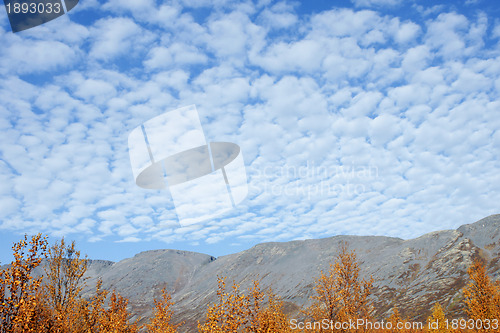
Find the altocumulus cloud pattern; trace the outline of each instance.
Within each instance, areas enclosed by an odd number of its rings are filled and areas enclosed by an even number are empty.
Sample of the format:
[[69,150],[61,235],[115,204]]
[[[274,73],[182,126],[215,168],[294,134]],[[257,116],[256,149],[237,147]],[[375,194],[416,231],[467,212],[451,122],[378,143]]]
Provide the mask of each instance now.
[[212,142],[207,144],[195,105],[191,105],[165,113],[146,122],[132,131],[128,140],[130,159],[135,180],[137,185],[146,189],[165,189],[168,184],[181,225],[187,225],[199,222],[219,215],[229,210],[237,204],[244,200],[248,193],[247,181],[243,159],[238,145],[227,142]]
[[[96,253],[85,251],[91,257],[101,257],[101,253],[118,253],[113,259],[123,259],[124,249],[144,250],[164,246],[219,255],[240,251],[261,242],[326,237],[341,234],[378,235],[413,238],[433,230],[452,229],[498,212],[500,190],[500,7],[493,1],[448,1],[392,0],[320,1],[178,0],[172,1],[128,0],[84,0],[66,15],[20,33],[12,33],[6,11],[0,9],[0,244],[11,244],[26,232],[40,232],[95,242]],[[248,189],[247,198],[230,211],[203,222],[179,227],[178,207],[169,192],[187,182],[173,185],[166,178],[164,190],[144,189],[134,183],[127,139],[132,130],[166,111],[195,103],[207,141],[236,142],[244,155]]]

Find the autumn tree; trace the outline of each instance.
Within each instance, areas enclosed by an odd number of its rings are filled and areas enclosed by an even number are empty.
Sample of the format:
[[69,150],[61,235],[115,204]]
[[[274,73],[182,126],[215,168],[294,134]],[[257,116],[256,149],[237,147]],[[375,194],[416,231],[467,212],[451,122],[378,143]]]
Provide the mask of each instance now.
[[[84,299],[81,294],[83,287],[84,275],[87,268],[87,259],[80,259],[80,252],[76,250],[74,242],[68,245],[63,239],[47,250],[47,238],[39,235],[32,237],[28,243],[28,236],[12,247],[15,259],[8,267],[0,271],[0,333],[111,333],[136,333],[139,329],[137,325],[129,322],[130,314],[127,309],[128,301],[113,291],[106,306],[109,292],[102,288],[102,280],[97,283],[95,294],[88,300]],[[47,258],[45,265],[45,275],[41,276],[42,270],[35,274],[35,269],[41,265],[43,258]]]
[[[392,313],[385,321],[385,330],[382,331],[386,333],[412,333],[423,332],[424,324],[418,322],[414,322],[410,321],[401,315],[398,308],[396,307],[392,308]],[[375,333],[381,330],[378,330],[373,330]]]
[[249,289],[247,295],[241,292],[239,284],[233,283],[229,292],[226,287],[225,278],[218,277],[217,302],[210,306],[206,315],[206,323],[197,325],[200,333],[234,333],[239,332],[258,333],[271,332],[275,333],[290,332],[288,321],[282,310],[282,303],[271,291],[263,292],[260,288],[258,281],[254,281],[253,287]]
[[402,322],[403,321],[398,308],[394,307],[390,316],[386,319],[386,323],[387,323],[386,327],[391,327],[385,331],[387,332],[385,333],[399,332],[398,328],[398,324]]
[[470,319],[478,320],[493,319],[500,319],[500,287],[498,283],[493,283],[487,273],[486,268],[482,261],[476,259],[468,270],[470,282],[464,289],[464,293],[466,308],[466,312]]
[[77,302],[76,309],[77,317],[73,319],[72,332],[99,332],[102,327],[102,322],[106,320],[104,315],[106,299],[108,295],[108,291],[102,288],[102,281],[100,278],[96,284],[95,293],[89,300],[81,299]]
[[47,239],[39,234],[34,236],[28,242],[28,236],[24,235],[24,240],[14,244],[12,248],[14,259],[11,264],[0,272],[0,333],[23,332],[38,332],[35,319],[37,306],[36,295],[40,288],[41,278],[33,278],[33,272],[40,264],[45,253],[47,245]]
[[139,326],[135,323],[130,323],[128,319],[132,316],[127,309],[128,304],[128,300],[120,295],[114,290],[111,294],[110,301],[107,309],[101,312],[99,317],[98,332],[115,333],[134,333],[138,332]]
[[314,288],[316,294],[312,297],[314,301],[310,308],[305,311],[307,315],[317,322],[324,320],[335,322],[348,322],[349,320],[368,319],[370,311],[369,298],[373,282],[373,277],[368,280],[361,279],[359,275],[360,269],[355,252],[349,251],[346,243],[342,243],[340,250],[336,257],[335,262],[330,264],[330,270],[326,273],[321,271]]
[[438,303],[437,303],[433,306],[431,315],[428,317],[427,322],[427,328],[428,326],[427,332],[443,333],[447,333],[452,331],[447,327],[446,322],[446,318],[443,310],[440,304]]
[[251,289],[250,288],[246,297],[245,312],[246,316],[245,325],[245,332],[257,333],[272,332],[291,332],[288,319],[283,312],[283,304],[274,293],[270,289],[265,292],[261,290],[259,281],[255,280]]
[[171,308],[174,303],[171,301],[171,297],[164,287],[164,289],[162,289],[160,298],[154,300],[155,306],[153,317],[150,321],[146,326],[149,333],[175,333],[180,324],[174,325],[172,324],[172,320],[173,312]]
[[206,322],[203,324],[198,324],[199,332],[204,333],[229,332],[237,332],[245,321],[244,317],[246,304],[245,301],[245,297],[240,291],[240,286],[234,283],[231,287],[231,291],[227,291],[225,277],[218,277],[217,302],[208,308],[206,315]]
[[80,258],[80,251],[76,250],[75,241],[68,245],[63,238],[48,249],[47,258],[47,264],[45,268],[45,280],[43,292],[43,305],[49,308],[52,312],[54,321],[59,330],[63,332],[74,332],[75,322],[79,318],[81,307],[81,292],[84,286],[83,277],[87,269],[87,260]]
[[[44,294],[40,304],[49,309],[52,315],[52,326],[50,332],[65,333],[101,332],[112,333],[132,333],[138,331],[138,325],[128,322],[131,315],[127,310],[128,300],[113,291],[110,296],[108,291],[102,288],[102,280],[97,281],[95,296],[88,300],[83,298],[81,293],[85,285],[84,275],[87,269],[88,262],[87,258],[81,258],[80,252],[76,248],[74,241],[67,245],[63,237],[60,242],[56,242],[48,251],[48,260],[46,270],[46,280],[44,284]],[[109,303],[105,303],[109,295]]]

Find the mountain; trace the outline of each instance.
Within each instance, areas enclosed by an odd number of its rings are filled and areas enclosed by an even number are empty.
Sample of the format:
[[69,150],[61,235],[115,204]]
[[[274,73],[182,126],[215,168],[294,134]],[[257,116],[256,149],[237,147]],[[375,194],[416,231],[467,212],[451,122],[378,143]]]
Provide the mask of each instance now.
[[461,291],[468,281],[467,269],[477,256],[488,261],[488,271],[494,279],[500,278],[500,215],[493,215],[472,224],[464,225],[457,229],[432,232],[411,240],[377,236],[337,236],[329,238],[299,241],[263,243],[241,252],[216,258],[209,255],[192,252],[172,250],[158,250],[139,253],[133,257],[115,263],[107,261],[93,260],[89,263],[86,294],[90,295],[93,291],[98,278],[102,278],[104,289],[115,289],[123,296],[129,299],[130,310],[135,314],[135,318],[149,318],[154,306],[153,299],[159,296],[163,287],[167,287],[174,301],[175,320],[187,323],[182,327],[186,332],[193,331],[199,321],[204,320],[207,307],[216,299],[217,276],[226,276],[230,284],[234,280],[245,290],[250,287],[253,280],[259,279],[263,288],[272,287],[274,293],[280,296],[284,302],[286,313],[295,318],[301,318],[299,309],[310,304],[315,279],[322,270],[326,271],[338,252],[342,242],[347,242],[350,249],[355,250],[361,269],[362,277],[374,277],[373,302],[375,310],[374,317],[380,319],[389,315],[392,308],[397,307],[403,315],[413,320],[425,321],[433,304],[439,301],[449,315],[456,317],[464,316]]
[[434,302],[440,302],[452,316],[463,316],[461,290],[467,282],[468,277],[466,272],[475,257],[487,259],[489,272],[495,280],[500,274],[500,215],[493,215],[472,224],[464,225],[457,229],[432,232],[411,240],[377,236],[340,236],[311,240],[263,243],[241,252],[216,258],[209,255],[185,251],[161,250],[142,252],[133,257],[116,263],[93,261],[90,266],[87,293],[91,293],[97,278],[102,277],[104,288],[115,289],[130,300],[131,311],[139,318],[149,317],[152,312],[154,297],[159,296],[162,288],[166,287],[172,295],[176,320],[186,322],[185,329],[194,328],[198,320],[203,320],[207,306],[215,300],[218,276],[226,276],[229,282],[235,281],[240,284],[243,290],[249,288],[253,280],[261,279],[261,287],[269,287],[285,301],[285,310],[292,316],[300,316],[299,308],[310,304],[315,279],[321,270],[326,271],[334,260],[342,242],[347,242],[350,249],[355,250],[361,267],[361,276],[374,278],[373,298],[376,318],[386,317],[396,305],[403,314],[414,320],[425,320]]

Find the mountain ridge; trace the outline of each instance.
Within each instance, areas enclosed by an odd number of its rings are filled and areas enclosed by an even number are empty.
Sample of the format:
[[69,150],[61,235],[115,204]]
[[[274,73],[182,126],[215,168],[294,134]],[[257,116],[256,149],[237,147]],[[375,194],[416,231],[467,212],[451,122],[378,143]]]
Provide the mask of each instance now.
[[225,276],[228,283],[237,282],[244,291],[250,287],[253,281],[258,279],[262,288],[272,287],[274,293],[283,299],[285,310],[290,317],[301,319],[300,309],[309,306],[314,292],[313,286],[321,271],[326,271],[334,260],[342,244],[346,241],[350,250],[354,250],[361,268],[360,273],[362,278],[374,277],[372,300],[374,307],[374,319],[386,318],[394,307],[398,307],[402,315],[412,320],[425,321],[433,304],[437,301],[443,306],[449,317],[465,317],[461,291],[468,281],[467,270],[475,258],[482,258],[487,264],[489,274],[495,279],[500,278],[500,214],[486,217],[476,222],[463,225],[456,229],[434,231],[412,239],[382,236],[359,236],[339,235],[325,238],[261,243],[243,251],[218,257],[196,252],[171,249],[143,251],[130,258],[115,262],[100,260],[90,260],[86,275],[89,279],[83,296],[92,296],[98,279],[103,279],[103,288],[117,291],[129,300],[130,310],[136,319],[144,320],[151,316],[155,298],[159,297],[162,288],[166,288],[172,296],[175,322],[186,322],[181,331],[189,332],[195,329],[198,321],[203,321],[208,306],[216,300],[217,277]]
[[[157,295],[160,287],[167,287],[175,303],[174,309],[180,321],[194,323],[203,319],[207,306],[215,300],[218,276],[226,276],[229,282],[234,281],[244,289],[248,288],[253,280],[259,279],[263,288],[272,287],[274,292],[282,298],[290,316],[300,316],[299,309],[310,304],[313,293],[314,278],[333,261],[342,243],[347,242],[351,250],[355,250],[360,264],[362,277],[374,276],[374,297],[375,317],[386,317],[396,305],[403,314],[415,320],[424,320],[434,302],[439,301],[452,316],[463,315],[460,292],[467,280],[466,270],[475,257],[484,257],[490,264],[489,268],[493,278],[499,275],[500,247],[500,215],[492,215],[471,224],[466,224],[456,229],[434,231],[412,239],[383,236],[358,236],[340,235],[316,239],[296,240],[288,242],[269,242],[257,244],[249,249],[215,258],[209,255],[190,251],[164,250],[143,251],[136,259],[141,260],[151,280],[134,274],[134,261],[121,261],[110,267],[110,271],[103,277],[105,288],[115,288],[131,301],[131,307],[139,317],[151,316],[150,310],[140,311],[149,305],[152,309],[152,298]],[[115,266],[127,266],[129,278],[122,277],[124,272],[118,271]],[[124,284],[124,279],[129,282],[134,281],[133,288]],[[137,292],[142,287],[144,292]]]

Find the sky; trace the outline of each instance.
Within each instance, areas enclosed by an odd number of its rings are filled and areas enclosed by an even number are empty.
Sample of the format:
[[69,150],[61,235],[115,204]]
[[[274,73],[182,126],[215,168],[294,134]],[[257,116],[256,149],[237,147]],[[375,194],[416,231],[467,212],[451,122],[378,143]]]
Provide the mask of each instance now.
[[[76,241],[78,248],[90,258],[118,261],[145,250],[168,248],[200,252],[218,256],[239,252],[261,242],[286,241],[342,235],[378,235],[411,239],[435,230],[452,229],[499,212],[500,192],[500,8],[495,0],[439,1],[401,0],[278,1],[180,0],[165,1],[145,0],[82,0],[70,13],[40,26],[13,34],[5,11],[0,9],[0,262],[10,262],[12,244],[26,234],[46,233],[52,243],[61,237]],[[195,103],[207,141],[239,144],[248,179],[248,196],[237,207],[218,217],[188,226],[180,225],[169,190],[145,190],[135,185],[127,145],[128,134],[146,121],[168,111]]]

